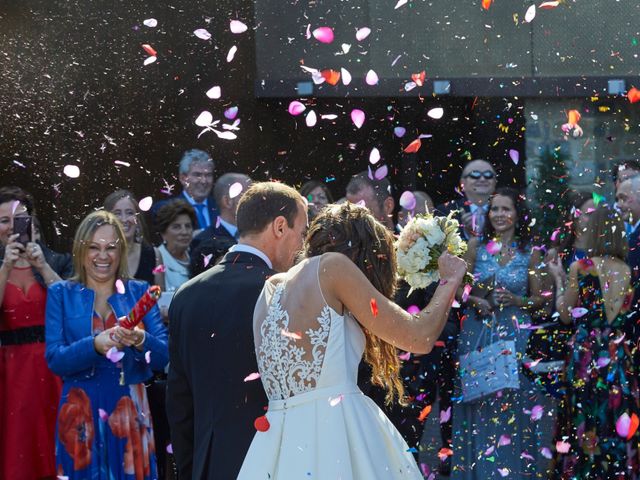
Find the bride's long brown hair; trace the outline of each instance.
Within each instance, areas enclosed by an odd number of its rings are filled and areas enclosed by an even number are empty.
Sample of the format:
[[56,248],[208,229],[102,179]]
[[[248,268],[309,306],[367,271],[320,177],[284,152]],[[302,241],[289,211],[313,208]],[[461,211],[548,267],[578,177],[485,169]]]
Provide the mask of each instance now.
[[[312,257],[328,252],[338,252],[344,254],[354,262],[377,290],[389,299],[393,299],[396,285],[396,258],[393,235],[364,208],[350,203],[326,206],[312,222],[308,231],[305,252],[305,257]],[[367,329],[363,329],[366,337],[364,359],[372,368],[371,382],[386,389],[386,403],[390,405],[396,397],[401,404],[405,404],[403,385],[399,375],[400,363],[395,347],[371,333]]]

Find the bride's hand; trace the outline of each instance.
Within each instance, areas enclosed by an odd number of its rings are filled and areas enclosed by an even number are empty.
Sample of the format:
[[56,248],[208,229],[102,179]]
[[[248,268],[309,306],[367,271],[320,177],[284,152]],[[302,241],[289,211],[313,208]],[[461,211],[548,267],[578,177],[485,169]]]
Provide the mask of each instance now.
[[461,281],[466,273],[467,266],[466,262],[462,259],[445,252],[438,258],[438,263],[440,278],[446,280],[451,280],[455,279]]

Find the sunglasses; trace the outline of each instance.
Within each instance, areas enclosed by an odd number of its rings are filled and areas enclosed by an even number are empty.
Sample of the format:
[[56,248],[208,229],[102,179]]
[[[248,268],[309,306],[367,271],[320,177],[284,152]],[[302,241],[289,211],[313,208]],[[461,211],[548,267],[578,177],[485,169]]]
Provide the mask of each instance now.
[[492,179],[496,176],[493,172],[488,170],[486,171],[473,170],[464,176],[477,180],[484,176],[485,179]]

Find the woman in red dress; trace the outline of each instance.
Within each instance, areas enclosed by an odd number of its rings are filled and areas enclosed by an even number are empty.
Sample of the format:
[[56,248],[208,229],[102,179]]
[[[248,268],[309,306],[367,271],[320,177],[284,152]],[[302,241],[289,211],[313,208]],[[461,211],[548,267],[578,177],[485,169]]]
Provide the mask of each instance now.
[[0,320],[0,479],[29,480],[56,477],[54,450],[56,412],[61,390],[61,382],[48,368],[45,358],[44,326],[47,285],[59,280],[64,268],[70,266],[68,257],[52,252],[44,246],[32,241],[18,242],[19,233],[14,233],[14,218],[31,216],[33,205],[30,196],[16,187],[2,187],[0,193]]

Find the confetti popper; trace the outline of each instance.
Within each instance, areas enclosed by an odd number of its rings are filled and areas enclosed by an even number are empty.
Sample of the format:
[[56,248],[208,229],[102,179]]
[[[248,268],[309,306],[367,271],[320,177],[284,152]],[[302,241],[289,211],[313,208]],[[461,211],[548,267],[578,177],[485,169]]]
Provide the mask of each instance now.
[[161,294],[161,290],[159,286],[155,285],[150,287],[136,303],[128,315],[124,319],[120,321],[119,325],[127,329],[131,329],[138,325],[144,317],[153,307],[159,299]]

